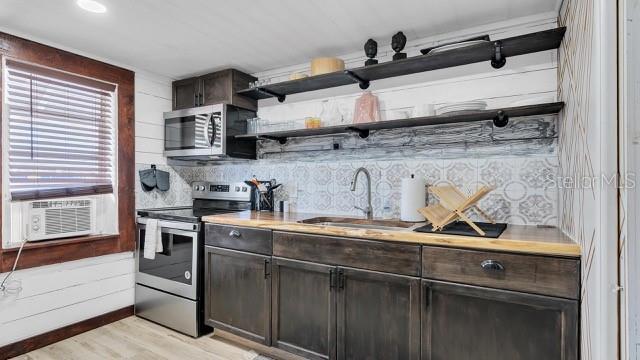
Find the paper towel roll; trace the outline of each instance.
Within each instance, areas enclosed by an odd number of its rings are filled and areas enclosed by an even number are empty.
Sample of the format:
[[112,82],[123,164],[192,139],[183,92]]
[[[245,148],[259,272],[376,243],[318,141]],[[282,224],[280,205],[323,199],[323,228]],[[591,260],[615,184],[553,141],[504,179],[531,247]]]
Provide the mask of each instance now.
[[416,178],[412,173],[411,178],[402,179],[401,184],[401,196],[400,217],[402,221],[415,222],[421,222],[426,220],[424,218],[417,210],[426,206],[426,193],[424,180]]

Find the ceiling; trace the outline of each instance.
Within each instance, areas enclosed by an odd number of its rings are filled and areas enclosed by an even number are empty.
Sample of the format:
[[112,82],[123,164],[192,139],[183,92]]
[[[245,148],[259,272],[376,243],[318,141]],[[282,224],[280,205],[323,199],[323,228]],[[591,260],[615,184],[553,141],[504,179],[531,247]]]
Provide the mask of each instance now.
[[176,78],[232,66],[252,73],[306,62],[312,57],[351,53],[360,49],[368,38],[372,37],[382,44],[389,44],[391,35],[401,29],[410,40],[500,21],[557,10],[559,0],[290,0],[257,1],[251,0],[99,0],[109,8],[105,14],[88,13],[75,5],[75,0],[0,0],[0,30],[114,61],[134,69]]

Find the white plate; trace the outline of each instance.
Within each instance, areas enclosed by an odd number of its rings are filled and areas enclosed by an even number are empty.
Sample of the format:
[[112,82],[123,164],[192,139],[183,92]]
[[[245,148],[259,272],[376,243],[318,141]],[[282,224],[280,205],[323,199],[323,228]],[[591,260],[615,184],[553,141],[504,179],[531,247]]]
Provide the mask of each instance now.
[[450,110],[439,112],[437,112],[436,115],[455,114],[459,114],[472,113],[479,110],[484,110],[482,109],[470,109],[468,110],[456,110],[448,111]]
[[473,41],[469,41],[463,42],[447,45],[433,49],[428,52],[428,55],[435,54],[452,50],[471,46],[484,43],[488,43],[490,41],[482,40],[471,40]]
[[439,107],[438,110],[443,111],[441,110],[461,109],[481,109],[486,108],[486,104],[470,104],[468,105],[463,105],[447,106]]
[[451,103],[447,103],[438,105],[439,108],[454,106],[467,105],[484,105],[488,104],[484,101],[478,100],[474,101],[467,101]]

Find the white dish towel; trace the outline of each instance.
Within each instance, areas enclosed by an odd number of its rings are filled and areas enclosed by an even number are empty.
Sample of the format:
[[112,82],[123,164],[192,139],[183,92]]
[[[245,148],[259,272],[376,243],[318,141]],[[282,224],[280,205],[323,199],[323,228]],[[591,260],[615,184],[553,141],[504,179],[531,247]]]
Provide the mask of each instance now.
[[145,235],[144,242],[144,258],[152,260],[155,259],[155,253],[163,252],[163,248],[161,234],[161,228],[158,223],[158,219],[148,219],[146,225]]

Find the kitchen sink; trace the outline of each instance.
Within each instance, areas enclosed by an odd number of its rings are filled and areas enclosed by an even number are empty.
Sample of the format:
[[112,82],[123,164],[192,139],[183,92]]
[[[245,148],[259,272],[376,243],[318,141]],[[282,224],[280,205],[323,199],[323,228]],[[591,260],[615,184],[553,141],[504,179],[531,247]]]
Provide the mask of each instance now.
[[416,227],[423,225],[422,223],[410,223],[397,220],[379,220],[355,218],[335,217],[317,217],[299,221],[299,223],[315,225],[328,226],[346,227],[350,228],[369,229],[381,230],[408,231],[412,230]]

